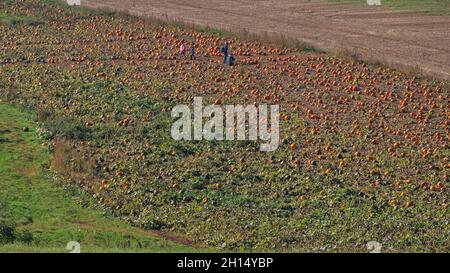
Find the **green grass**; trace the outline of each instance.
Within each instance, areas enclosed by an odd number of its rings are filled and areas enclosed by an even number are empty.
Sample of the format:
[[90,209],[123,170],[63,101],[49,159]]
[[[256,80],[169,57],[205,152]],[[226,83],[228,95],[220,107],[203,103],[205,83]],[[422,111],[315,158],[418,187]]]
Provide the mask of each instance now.
[[[422,182],[432,185],[448,182],[445,165],[450,152],[431,136],[437,134],[445,136],[445,104],[449,95],[443,89],[422,97],[425,87],[434,90],[443,84],[409,77],[385,68],[359,64],[317,54],[300,55],[291,49],[270,51],[270,46],[261,42],[257,46],[232,42],[232,47],[255,53],[254,58],[261,58],[260,66],[239,65],[232,69],[222,66],[220,57],[200,56],[195,63],[170,60],[178,48],[173,35],[191,40],[201,35],[203,51],[217,46],[219,40],[193,30],[163,26],[144,21],[144,28],[137,17],[83,12],[73,8],[62,9],[30,0],[3,7],[10,12],[29,8],[33,16],[44,19],[45,27],[26,27],[28,31],[20,32],[14,27],[3,27],[4,36],[11,41],[21,41],[13,47],[6,44],[0,52],[0,71],[0,99],[34,110],[42,128],[41,133],[54,143],[61,138],[69,138],[71,142],[55,150],[53,169],[63,176],[66,183],[88,189],[100,207],[109,208],[139,227],[179,232],[192,240],[216,249],[239,251],[340,252],[365,252],[367,241],[377,241],[383,244],[382,252],[444,252],[448,250],[447,199],[445,189],[432,190]],[[283,112],[292,115],[290,120],[281,122],[281,146],[275,153],[260,154],[258,142],[210,141],[175,141],[170,134],[172,124],[171,109],[178,104],[192,105],[193,96],[203,96],[205,104],[212,103],[223,90],[225,104],[251,104],[268,101],[261,96],[281,89]],[[14,231],[6,221],[4,231],[13,230],[14,243],[4,247],[3,251],[19,251],[47,247],[48,251],[61,250],[69,240],[79,240],[93,251],[119,250],[128,243],[108,221],[97,224],[97,219],[77,212],[80,199],[75,199],[75,211],[69,220],[64,216],[73,212],[59,212],[46,199],[50,195],[44,190],[37,190],[34,199],[26,195],[28,188],[19,190],[0,185],[0,189],[6,189],[2,210],[17,227]],[[350,93],[340,88],[349,84],[342,76],[350,71],[360,86],[370,86],[383,91],[390,83],[396,94],[389,103],[375,104],[378,94]],[[425,131],[398,109],[399,99],[415,93],[414,103],[405,110],[415,115],[419,106],[429,109],[428,100],[437,101]],[[292,108],[288,102],[316,105],[315,101],[328,107],[318,110],[331,119],[312,117]],[[30,149],[26,147],[8,152],[17,157],[7,161],[15,166],[1,172],[11,175],[25,169],[21,165]],[[125,33],[145,34],[146,39],[127,42],[120,40],[112,41],[103,35],[119,27]],[[314,81],[325,76],[343,86],[327,93]],[[397,151],[405,154],[400,157],[390,155],[389,148],[402,137],[406,138]],[[15,204],[19,198],[42,206],[39,210],[27,211],[28,205]],[[437,150],[435,157],[426,159],[419,153],[422,148]],[[379,124],[385,124],[403,133],[398,136]],[[142,64],[123,61],[130,57],[143,60]],[[411,144],[409,135],[417,136],[421,143]],[[56,64],[46,63],[47,56],[55,56]],[[286,74],[291,69],[301,74],[299,78]],[[20,129],[25,125],[19,124],[14,132],[28,137]],[[63,216],[46,217],[46,210]],[[253,89],[259,89],[261,95],[249,96]],[[288,146],[299,142],[299,149],[294,151]],[[84,55],[89,62],[77,62],[77,58]],[[5,132],[0,138],[12,139],[11,133]],[[58,196],[74,197],[62,190]],[[293,56],[293,60],[281,61],[288,54]],[[380,113],[379,117],[372,120],[370,113]],[[115,45],[96,47],[94,43]],[[355,119],[360,125],[355,135]],[[303,145],[309,137],[313,142],[309,145]],[[163,58],[156,58],[148,52],[156,53]],[[230,82],[224,87],[218,80]],[[406,82],[414,82],[408,91]],[[236,88],[243,92],[228,92]],[[32,146],[42,148],[38,142]],[[161,40],[155,37],[162,32]],[[341,99],[348,101],[344,106]]]
[[16,25],[18,24],[35,25],[41,23],[38,19],[31,17],[23,15],[11,15],[6,13],[2,11],[0,11],[0,24]]
[[88,200],[75,197],[68,189],[58,185],[47,170],[51,158],[47,148],[40,139],[36,132],[37,125],[33,122],[32,115],[13,106],[0,103],[0,252],[65,252],[67,243],[71,241],[78,241],[81,245],[81,252],[179,252],[192,251],[192,248],[165,240],[149,232],[131,227],[124,222],[109,218],[99,210],[93,209]]
[[[383,6],[396,9],[418,11],[422,11],[428,14],[433,15],[445,15],[450,16],[450,1],[446,0],[385,0],[381,0],[382,7]],[[367,0],[328,0],[334,2],[353,3],[358,4],[367,5]]]

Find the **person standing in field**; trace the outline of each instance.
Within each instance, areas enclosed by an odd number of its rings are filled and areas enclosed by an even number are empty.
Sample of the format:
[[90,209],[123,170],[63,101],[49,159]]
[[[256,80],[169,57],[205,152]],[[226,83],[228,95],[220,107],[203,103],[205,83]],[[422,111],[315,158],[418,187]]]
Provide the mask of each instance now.
[[184,40],[182,40],[180,45],[179,52],[180,56],[184,56],[182,57],[186,58],[186,46],[184,42]]
[[190,60],[196,60],[196,47],[195,43],[192,43],[190,55]]
[[234,66],[236,61],[235,57],[232,55],[230,55],[229,58],[228,63],[230,66]]
[[226,64],[227,62],[229,50],[229,45],[227,41],[222,47],[220,50],[221,53],[223,53],[224,59],[224,63]]

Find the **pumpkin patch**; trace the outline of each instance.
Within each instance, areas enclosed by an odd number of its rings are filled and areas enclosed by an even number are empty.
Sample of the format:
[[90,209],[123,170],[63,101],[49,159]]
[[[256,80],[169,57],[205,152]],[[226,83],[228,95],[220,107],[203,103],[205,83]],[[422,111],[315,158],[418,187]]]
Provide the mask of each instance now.
[[[139,227],[179,233],[194,241],[211,247],[258,251],[278,250],[289,251],[320,251],[324,248],[340,251],[365,251],[365,243],[378,238],[389,238],[384,244],[394,251],[446,251],[448,247],[448,209],[450,113],[448,83],[418,76],[414,77],[388,68],[344,60],[327,54],[279,47],[237,37],[157,23],[140,18],[78,9],[34,1],[2,1],[0,8],[10,14],[24,14],[40,20],[40,24],[0,25],[0,98],[2,103],[10,103],[33,109],[41,125],[40,134],[48,140],[50,151],[62,139],[70,152],[55,171],[69,183],[76,185],[96,198],[99,206]],[[194,97],[202,97],[206,104],[279,104],[281,111],[281,145],[274,153],[259,152],[259,143],[248,141],[175,141],[170,137],[171,109],[177,104],[191,105]],[[196,43],[197,60],[180,59],[178,51],[180,40]],[[230,41],[230,48],[237,59],[236,66],[225,66],[219,48],[226,41]]]

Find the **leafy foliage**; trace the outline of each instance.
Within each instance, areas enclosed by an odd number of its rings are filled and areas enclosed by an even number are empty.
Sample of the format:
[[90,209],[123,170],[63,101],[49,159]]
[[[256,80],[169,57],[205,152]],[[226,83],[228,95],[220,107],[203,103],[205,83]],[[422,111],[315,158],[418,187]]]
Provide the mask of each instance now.
[[[63,162],[70,162],[60,172],[68,181],[88,191],[98,202],[134,224],[147,228],[178,232],[194,240],[214,247],[238,250],[325,251],[365,251],[365,242],[377,240],[390,251],[445,251],[448,247],[448,206],[449,160],[448,83],[405,75],[387,68],[346,61],[320,53],[273,47],[253,41],[242,41],[237,38],[161,25],[142,19],[114,14],[106,14],[45,4],[35,1],[18,1],[0,6],[10,13],[40,14],[46,18],[42,27],[25,25],[18,27],[0,26],[0,34],[5,37],[0,56],[0,94],[4,100],[34,109],[41,114],[39,120],[51,139],[67,138],[73,150]],[[206,141],[176,142],[170,137],[171,109],[176,104],[192,104],[194,96],[202,96],[206,105],[219,100],[224,104],[280,104],[282,111],[281,133],[282,146],[274,153],[261,153],[256,142]],[[198,59],[194,61],[181,59],[176,53],[181,39],[197,44]],[[223,66],[218,48],[227,40],[239,62],[235,67]]]

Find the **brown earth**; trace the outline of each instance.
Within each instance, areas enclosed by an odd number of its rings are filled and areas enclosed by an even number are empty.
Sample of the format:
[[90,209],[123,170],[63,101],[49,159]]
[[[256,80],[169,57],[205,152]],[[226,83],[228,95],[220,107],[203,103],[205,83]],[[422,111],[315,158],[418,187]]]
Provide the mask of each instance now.
[[344,54],[374,62],[380,62],[387,65],[444,79],[450,80],[450,16],[428,16],[418,12],[390,10],[382,7],[329,3],[319,0],[204,0],[127,0],[82,0],[83,6],[126,12],[133,15],[146,16],[230,30],[236,32],[245,31],[258,34],[275,34],[298,40],[319,49],[331,52]]

